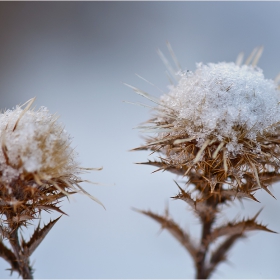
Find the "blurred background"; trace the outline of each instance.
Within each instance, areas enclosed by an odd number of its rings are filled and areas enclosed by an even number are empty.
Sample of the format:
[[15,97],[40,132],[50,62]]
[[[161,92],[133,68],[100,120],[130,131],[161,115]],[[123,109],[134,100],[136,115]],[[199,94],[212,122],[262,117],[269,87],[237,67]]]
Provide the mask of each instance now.
[[[183,68],[194,71],[196,62],[234,61],[241,50],[248,56],[254,47],[264,45],[264,53],[259,63],[267,78],[274,78],[280,70],[279,2],[0,2],[0,105],[1,109],[10,108],[36,96],[35,107],[45,106],[53,113],[58,113],[67,130],[73,137],[73,146],[79,154],[79,161],[83,167],[104,167],[102,171],[85,174],[84,178],[103,185],[82,185],[86,190],[103,202],[107,211],[87,197],[78,194],[68,201],[63,201],[61,209],[70,215],[61,218],[30,259],[34,264],[36,278],[194,278],[194,268],[190,257],[171,235],[164,231],[152,220],[132,210],[132,207],[163,214],[167,204],[173,218],[197,239],[201,238],[199,224],[183,202],[173,201],[170,197],[177,194],[177,188],[173,180],[182,181],[171,174],[158,172],[151,174],[155,168],[133,164],[148,160],[148,152],[128,152],[144,143],[138,131],[133,128],[151,116],[149,109],[125,103],[125,101],[150,103],[122,84],[125,82],[145,90],[155,96],[160,96],[161,92],[137,77],[136,72],[167,92],[168,82],[164,67],[155,50],[159,47],[169,59],[166,42],[170,42]],[[276,234],[259,232],[250,234],[248,238],[239,242],[230,252],[229,261],[219,266],[212,278],[277,278],[280,274],[279,258],[280,236]],[[218,223],[226,222],[231,218],[251,217],[264,206],[258,220],[280,233],[279,211],[280,203],[263,191],[259,191],[257,197],[261,202],[237,203],[223,214]],[[9,278],[8,264],[0,258],[0,278]],[[280,186],[275,185],[272,190],[275,196],[280,198]],[[54,213],[43,217],[45,223],[59,215]],[[17,272],[11,276],[17,279]]]

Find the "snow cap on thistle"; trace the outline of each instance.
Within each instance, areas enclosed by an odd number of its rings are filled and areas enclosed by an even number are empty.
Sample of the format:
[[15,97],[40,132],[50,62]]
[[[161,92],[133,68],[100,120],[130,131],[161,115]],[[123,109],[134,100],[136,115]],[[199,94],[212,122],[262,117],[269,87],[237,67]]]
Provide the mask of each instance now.
[[[147,97],[158,105],[155,109],[155,117],[147,122],[153,125],[143,129],[153,132],[158,132],[155,137],[148,138],[146,145],[140,148],[159,152],[164,155],[159,162],[148,162],[165,170],[171,170],[178,174],[202,176],[204,181],[210,185],[212,192],[216,191],[217,183],[232,189],[250,194],[258,188],[263,188],[270,193],[266,186],[273,180],[278,180],[280,172],[280,132],[279,128],[280,118],[280,99],[277,81],[270,80],[265,78],[261,69],[256,66],[263,48],[256,48],[243,66],[241,56],[239,56],[236,63],[230,62],[211,63],[207,64],[198,63],[195,72],[179,70],[176,74],[177,84],[170,86],[168,93],[163,95],[158,101],[139,89],[132,88],[138,93]],[[159,52],[171,73],[175,73],[161,52]]]
[[41,210],[49,211],[54,210],[63,213],[57,206],[61,198],[70,194],[81,191],[97,202],[102,205],[99,201],[85,191],[79,184],[84,181],[77,176],[83,172],[90,169],[80,168],[76,160],[76,153],[71,147],[71,138],[64,128],[57,120],[57,116],[50,114],[47,108],[41,107],[36,111],[30,108],[34,100],[33,98],[21,106],[17,106],[12,110],[8,110],[0,114],[0,195],[0,214],[4,214],[15,228],[20,224],[26,225],[26,221],[37,217]]
[[0,115],[0,135],[1,139],[0,162],[1,181],[4,183],[9,183],[19,178],[23,179],[27,176],[32,176],[35,181],[50,180],[57,178],[66,178],[71,177],[80,172],[76,159],[76,154],[71,147],[70,137],[62,125],[57,122],[57,116],[50,114],[46,107],[40,107],[38,111],[29,109],[34,99],[27,102],[27,106],[24,110],[21,106],[16,106],[16,109],[6,111]]

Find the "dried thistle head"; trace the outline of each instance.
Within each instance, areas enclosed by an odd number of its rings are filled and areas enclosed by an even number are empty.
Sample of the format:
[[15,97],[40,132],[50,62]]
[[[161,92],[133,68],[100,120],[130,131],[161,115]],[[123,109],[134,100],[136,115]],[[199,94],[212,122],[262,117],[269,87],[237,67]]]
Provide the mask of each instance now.
[[[208,194],[221,196],[224,192],[230,196],[239,194],[244,197],[255,199],[253,195],[255,190],[262,188],[271,194],[267,187],[273,182],[279,180],[280,170],[280,103],[279,88],[276,81],[265,79],[261,69],[256,66],[263,48],[256,48],[246,62],[242,65],[242,56],[238,57],[236,63],[222,63],[197,64],[197,69],[193,72],[180,70],[176,73],[168,63],[168,69],[177,80],[177,85],[170,86],[169,92],[165,94],[158,100],[138,89],[132,88],[138,93],[146,97],[157,104],[154,118],[148,121],[149,126],[141,127],[145,131],[157,133],[156,135],[147,139],[146,144],[138,149],[145,149],[161,153],[161,161],[147,163],[159,167],[159,170],[169,170],[185,176],[195,177],[196,182],[201,182],[196,186],[201,192],[205,190]],[[160,52],[165,63],[167,61]]]
[[[260,211],[253,217],[239,221],[235,220],[219,226],[215,225],[217,218],[224,208],[220,206],[228,205],[236,198],[240,199],[247,198],[255,200],[254,193],[257,189],[263,188],[272,195],[268,189],[268,185],[280,179],[280,99],[277,81],[265,79],[261,69],[256,66],[258,60],[262,52],[262,48],[257,48],[242,66],[242,56],[238,57],[236,63],[210,63],[206,65],[199,63],[195,71],[182,71],[169,44],[169,49],[174,60],[179,69],[177,74],[160,51],[158,51],[169,72],[177,81],[177,85],[171,84],[168,93],[163,95],[159,100],[151,96],[145,92],[129,85],[135,92],[147,98],[158,105],[154,108],[154,117],[147,122],[149,125],[139,127],[145,132],[151,132],[155,135],[146,139],[146,144],[134,150],[149,150],[160,153],[160,160],[141,163],[159,167],[156,171],[165,170],[187,177],[186,183],[187,188],[183,189],[176,183],[179,189],[179,194],[172,199],[185,201],[191,208],[199,219],[202,227],[200,242],[194,242],[192,236],[178,225],[169,215],[168,210],[162,216],[150,211],[139,211],[159,223],[164,228],[171,233],[190,254],[195,264],[197,279],[206,279],[214,272],[218,264],[226,260],[229,249],[241,238],[245,237],[247,232],[257,230],[273,232],[264,225],[256,221]],[[221,243],[213,247],[213,243],[220,238]]]
[[[62,197],[66,196],[79,191],[85,192],[78,184],[84,181],[77,176],[87,169],[79,167],[76,158],[76,152],[70,147],[71,141],[70,137],[61,124],[57,122],[57,116],[50,114],[47,108],[41,107],[37,111],[30,109],[34,99],[30,99],[27,103],[12,110],[8,110],[0,114],[0,142],[1,146],[0,153],[0,213],[6,217],[5,222],[10,225],[4,228],[11,231],[22,226],[26,226],[29,221],[40,216],[41,210],[50,211],[55,210],[63,213],[57,205]],[[100,202],[92,197],[95,201]]]

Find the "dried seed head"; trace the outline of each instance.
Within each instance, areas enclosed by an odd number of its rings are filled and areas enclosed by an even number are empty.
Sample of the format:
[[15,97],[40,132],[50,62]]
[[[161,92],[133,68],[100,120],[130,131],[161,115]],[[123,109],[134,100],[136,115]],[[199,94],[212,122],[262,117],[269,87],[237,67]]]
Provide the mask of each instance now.
[[[260,211],[253,218],[230,222],[218,227],[213,225],[224,207],[235,199],[249,198],[255,200],[254,193],[257,189],[262,188],[272,195],[266,186],[271,183],[280,180],[280,122],[279,91],[277,87],[277,79],[273,81],[265,79],[260,68],[255,67],[262,52],[262,48],[256,48],[245,64],[241,66],[243,55],[239,56],[236,63],[198,64],[195,72],[185,71],[179,71],[177,75],[160,50],[159,54],[171,75],[178,81],[177,85],[170,86],[169,91],[158,100],[141,90],[130,86],[135,92],[157,104],[154,118],[148,121],[150,125],[138,127],[147,132],[153,132],[156,136],[148,138],[145,145],[134,150],[149,150],[160,153],[160,160],[141,163],[158,167],[156,171],[165,170],[188,177],[186,191],[176,183],[180,192],[173,199],[185,201],[199,218],[202,225],[202,232],[200,244],[194,244],[190,235],[168,216],[168,210],[164,216],[158,215],[150,211],[139,211],[157,222],[174,236],[185,248],[190,254],[194,261],[198,279],[208,279],[219,263],[227,259],[227,251],[241,238],[245,238],[247,231],[258,230],[273,232],[256,220]],[[209,246],[221,236],[225,239],[209,254]],[[180,67],[169,44],[167,44],[176,65]]]
[[83,180],[76,176],[85,170],[79,167],[76,158],[76,152],[70,147],[71,141],[70,137],[62,125],[57,122],[57,117],[53,115],[44,107],[39,108],[39,110],[29,110],[34,99],[30,99],[25,108],[18,106],[15,109],[6,111],[0,115],[0,142],[1,146],[0,153],[0,213],[5,215],[11,229],[16,228],[20,225],[26,225],[27,221],[38,216],[41,210],[49,211],[54,210],[64,213],[56,205],[62,197],[78,191],[83,190],[79,185]]
[[159,105],[155,108],[155,117],[147,122],[153,125],[144,128],[150,132],[155,132],[157,136],[147,139],[146,145],[139,148],[157,151],[164,155],[161,159],[161,163],[155,163],[162,169],[179,169],[184,176],[192,173],[202,178],[209,186],[212,192],[221,191],[221,186],[223,185],[248,194],[259,188],[263,188],[270,193],[266,186],[274,180],[278,180],[280,172],[280,146],[280,97],[276,82],[271,80],[265,79],[261,69],[255,66],[263,48],[257,49],[245,64],[241,65],[240,57],[236,63],[210,63],[206,65],[201,63],[197,64],[197,68],[194,72],[188,71],[179,71],[176,75],[178,81],[177,85],[170,86],[169,92],[161,97],[158,101],[139,90],[133,89]]
[[8,110],[0,115],[0,135],[1,139],[0,162],[1,181],[8,183],[18,178],[24,178],[32,174],[34,178],[37,177],[44,180],[48,180],[53,178],[68,177],[79,172],[75,157],[75,153],[70,146],[70,137],[61,124],[56,121],[58,117],[50,114],[47,108],[41,107],[38,111],[30,110],[24,111],[19,105],[13,110]]

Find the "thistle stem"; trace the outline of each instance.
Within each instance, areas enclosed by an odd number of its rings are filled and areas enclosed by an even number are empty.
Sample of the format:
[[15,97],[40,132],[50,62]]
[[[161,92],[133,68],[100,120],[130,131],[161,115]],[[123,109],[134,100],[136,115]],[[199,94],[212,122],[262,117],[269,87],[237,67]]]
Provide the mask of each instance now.
[[16,215],[13,213],[5,213],[7,218],[11,221],[8,223],[11,230],[10,234],[7,236],[16,259],[15,260],[17,263],[18,271],[20,275],[21,275],[23,279],[33,279],[32,270],[31,266],[29,264],[29,256],[25,255],[22,247],[20,244],[18,232],[19,231],[19,227],[18,225],[13,223],[13,217]]
[[32,271],[30,266],[29,265],[29,258],[25,256],[24,255],[21,247],[19,242],[18,233],[18,228],[12,232],[9,240],[12,248],[17,259],[16,261],[17,261],[19,267],[20,273],[23,279],[33,279]]
[[[210,243],[206,241],[208,237],[211,233],[213,224],[216,218],[216,215],[214,211],[213,213],[208,215],[202,214],[201,213],[200,218],[202,226],[202,231],[200,245],[197,255],[196,260],[196,279],[208,279],[211,273],[209,269],[209,263],[207,266],[206,261],[206,257],[208,253]],[[207,200],[207,204],[213,209],[214,209],[218,206],[219,200],[213,196]]]
[[205,265],[205,260],[207,252],[209,247],[206,241],[207,236],[210,234],[213,222],[214,222],[214,218],[210,219],[204,218],[202,222],[203,226],[202,227],[202,233],[200,245],[200,249],[197,254],[196,263],[196,279],[207,279],[209,275],[207,268]]

